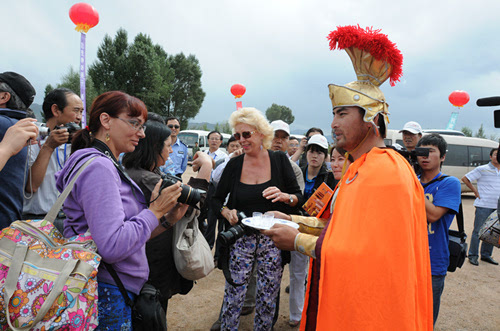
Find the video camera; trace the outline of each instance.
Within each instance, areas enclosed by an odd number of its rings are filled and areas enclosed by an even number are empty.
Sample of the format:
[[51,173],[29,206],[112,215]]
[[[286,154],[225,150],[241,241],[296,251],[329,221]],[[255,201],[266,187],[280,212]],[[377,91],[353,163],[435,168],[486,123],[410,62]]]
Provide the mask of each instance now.
[[176,176],[169,174],[162,174],[161,179],[162,177],[162,182],[160,187],[159,194],[161,194],[162,190],[167,187],[172,185],[178,182],[181,182],[181,196],[177,200],[178,202],[190,205],[195,208],[197,203],[201,200],[201,194],[207,193],[204,190],[193,188],[189,186],[182,183],[182,179]]
[[[69,134],[68,143],[71,143],[72,135],[75,132],[81,129],[81,127],[77,124],[73,122],[70,122],[63,125],[57,126],[52,130],[64,129],[68,129],[67,130]],[[39,135],[42,139],[48,136],[49,135],[51,130],[47,127],[45,123],[36,122],[35,125],[38,127],[39,131]]]
[[[478,107],[495,106],[499,106],[500,104],[500,96],[496,96],[494,97],[490,97],[482,98],[478,99],[476,103]],[[494,111],[494,124],[495,128],[500,128],[500,109]],[[500,164],[500,145],[497,154],[497,160]]]
[[420,164],[419,166],[418,161],[417,156],[428,157],[429,155],[429,148],[417,147],[414,150],[410,151],[403,149],[403,147],[397,144],[399,146],[390,146],[395,150],[407,160],[413,168],[416,174],[419,175],[421,171]]

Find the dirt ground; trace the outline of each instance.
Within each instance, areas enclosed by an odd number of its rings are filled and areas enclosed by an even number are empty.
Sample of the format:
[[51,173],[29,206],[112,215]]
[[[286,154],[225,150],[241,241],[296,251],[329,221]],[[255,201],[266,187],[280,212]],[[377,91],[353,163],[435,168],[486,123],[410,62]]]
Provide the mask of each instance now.
[[[435,330],[500,330],[500,266],[496,266],[479,261],[479,266],[472,266],[467,259],[461,269],[447,275],[444,292],[441,299],[441,307]],[[192,290],[186,296],[178,295],[174,296],[169,302],[167,317],[169,330],[209,330],[213,322],[217,319],[223,296],[224,284],[224,277],[221,270],[216,269],[209,276],[196,282]],[[288,265],[284,271],[281,294],[279,319],[275,326],[275,330],[286,330],[299,329],[288,326],[288,296],[285,292],[285,288],[289,283]],[[472,231],[474,217],[473,196],[467,194],[462,196],[464,211],[465,230],[470,238]],[[240,330],[252,330],[253,322],[253,314],[246,316],[242,316],[240,322]],[[499,249],[495,248],[493,254],[496,260],[500,261],[500,254]],[[188,179],[190,175],[190,167],[184,176]],[[457,229],[455,220],[451,228]]]

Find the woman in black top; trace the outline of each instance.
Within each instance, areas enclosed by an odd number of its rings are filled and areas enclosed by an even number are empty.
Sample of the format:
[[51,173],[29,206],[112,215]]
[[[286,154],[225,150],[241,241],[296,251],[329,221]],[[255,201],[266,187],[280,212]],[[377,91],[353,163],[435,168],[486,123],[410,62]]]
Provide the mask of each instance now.
[[[299,206],[304,202],[289,161],[284,153],[268,151],[273,137],[273,130],[261,112],[253,108],[244,108],[233,113],[229,120],[234,136],[241,144],[244,154],[230,160],[223,173],[213,200],[223,217],[233,226],[238,222],[237,212],[243,211],[248,217],[254,212],[263,212],[274,210],[293,212],[295,206]],[[229,268],[233,284],[226,282],[222,314],[222,330],[237,330],[248,281],[255,262],[257,269],[257,283],[256,312],[254,322],[254,329],[263,330],[271,329],[283,269],[281,253],[269,238],[256,231],[248,231],[230,247]],[[224,204],[229,193],[228,205]]]

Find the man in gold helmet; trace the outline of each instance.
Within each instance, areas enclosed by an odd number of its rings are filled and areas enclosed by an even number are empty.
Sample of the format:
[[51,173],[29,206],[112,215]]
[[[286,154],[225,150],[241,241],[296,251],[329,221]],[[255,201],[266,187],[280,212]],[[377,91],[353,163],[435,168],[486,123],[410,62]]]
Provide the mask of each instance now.
[[266,232],[279,248],[298,251],[311,257],[308,287],[300,330],[432,330],[432,290],[429,258],[424,195],[423,190],[411,167],[405,159],[392,149],[385,147],[383,140],[388,122],[388,105],[379,87],[386,79],[391,78],[391,83],[398,80],[401,74],[402,56],[393,43],[377,30],[363,29],[358,26],[337,27],[329,36],[331,49],[345,49],[351,58],[358,80],[344,86],[329,84],[334,118],[331,126],[337,137],[337,145],[347,151],[355,160],[344,174],[334,193],[329,211],[320,218],[293,216],[275,213],[276,217],[288,219],[299,224],[299,231],[287,226],[276,225]]

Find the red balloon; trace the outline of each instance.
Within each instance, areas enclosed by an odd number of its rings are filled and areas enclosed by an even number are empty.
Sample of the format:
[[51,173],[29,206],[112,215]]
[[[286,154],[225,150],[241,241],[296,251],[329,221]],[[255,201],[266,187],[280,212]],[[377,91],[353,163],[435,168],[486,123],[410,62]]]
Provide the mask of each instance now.
[[464,91],[460,90],[456,90],[449,95],[449,99],[450,103],[457,107],[461,107],[468,103],[470,99],[470,97],[468,93]]
[[69,13],[70,18],[76,26],[75,30],[87,33],[89,29],[95,26],[99,23],[99,15],[95,8],[89,4],[85,3],[77,3],[70,8]]
[[246,90],[245,86],[244,86],[240,84],[234,84],[231,88],[230,90],[231,92],[235,97],[236,98],[240,98],[245,94]]

